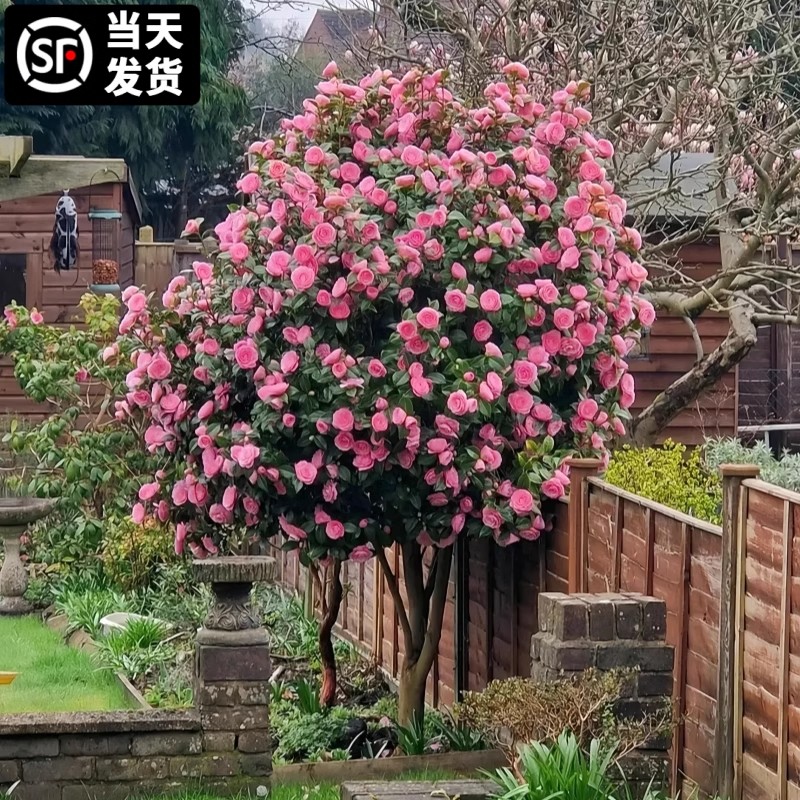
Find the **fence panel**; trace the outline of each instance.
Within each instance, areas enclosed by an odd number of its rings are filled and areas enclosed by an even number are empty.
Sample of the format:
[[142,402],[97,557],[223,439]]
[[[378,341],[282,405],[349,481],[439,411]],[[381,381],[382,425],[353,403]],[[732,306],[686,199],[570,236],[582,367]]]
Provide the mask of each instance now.
[[719,598],[721,570],[721,528],[688,516],[610,485],[597,478],[590,478],[588,494],[586,583],[590,592],[636,592],[657,597],[667,605],[667,642],[675,648],[674,695],[679,719],[673,742],[673,786],[678,788],[685,777],[706,792],[712,792],[719,650]]

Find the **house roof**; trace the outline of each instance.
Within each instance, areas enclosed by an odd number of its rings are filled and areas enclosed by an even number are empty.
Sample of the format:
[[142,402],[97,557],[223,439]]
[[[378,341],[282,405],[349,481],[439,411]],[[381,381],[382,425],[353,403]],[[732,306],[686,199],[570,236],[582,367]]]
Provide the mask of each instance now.
[[[654,165],[635,174],[626,185],[624,193],[631,206],[635,206],[648,218],[682,221],[707,217],[715,209],[720,208],[716,192],[720,180],[718,159],[713,153],[673,153],[663,155]],[[738,195],[734,179],[727,177],[726,184],[728,196],[734,198]],[[624,162],[620,171],[624,174]]]
[[333,37],[345,43],[349,41],[354,34],[360,33],[372,26],[374,22],[374,13],[361,9],[329,9],[317,11]]

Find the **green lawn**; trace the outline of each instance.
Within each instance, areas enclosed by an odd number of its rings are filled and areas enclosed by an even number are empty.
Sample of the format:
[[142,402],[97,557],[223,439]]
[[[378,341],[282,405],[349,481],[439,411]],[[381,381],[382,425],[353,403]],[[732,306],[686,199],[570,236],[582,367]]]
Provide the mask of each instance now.
[[32,617],[0,617],[0,670],[20,673],[11,685],[0,686],[0,714],[7,714],[40,711],[97,711],[131,708],[127,697],[110,672],[98,669],[88,654],[65,645],[58,634],[46,627],[39,619]]

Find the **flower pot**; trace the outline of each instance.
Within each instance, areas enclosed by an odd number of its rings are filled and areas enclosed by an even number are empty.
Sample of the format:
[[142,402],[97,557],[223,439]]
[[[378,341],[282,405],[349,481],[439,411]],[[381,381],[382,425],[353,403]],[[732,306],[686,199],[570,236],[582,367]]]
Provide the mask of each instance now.
[[121,290],[120,284],[93,284],[90,285],[90,290],[94,293],[100,295],[119,295]]

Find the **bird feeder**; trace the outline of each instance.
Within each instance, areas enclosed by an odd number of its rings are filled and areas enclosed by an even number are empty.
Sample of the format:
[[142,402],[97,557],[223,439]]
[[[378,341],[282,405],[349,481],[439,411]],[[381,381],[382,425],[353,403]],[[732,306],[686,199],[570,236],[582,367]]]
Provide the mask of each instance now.
[[99,293],[117,293],[119,289],[120,239],[120,228],[122,215],[119,211],[111,210],[92,209],[88,215],[92,225],[92,272],[93,290]]

